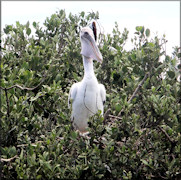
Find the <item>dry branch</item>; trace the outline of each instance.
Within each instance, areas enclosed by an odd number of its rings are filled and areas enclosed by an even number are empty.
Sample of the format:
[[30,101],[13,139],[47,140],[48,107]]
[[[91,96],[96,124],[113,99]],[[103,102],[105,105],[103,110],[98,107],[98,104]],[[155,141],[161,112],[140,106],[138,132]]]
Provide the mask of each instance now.
[[[150,74],[150,72],[146,73],[144,77],[141,82],[140,82],[135,90],[130,98],[129,98],[128,102],[129,104],[136,95],[140,89],[143,85],[144,83],[147,79]],[[119,112],[118,117],[122,116],[121,115],[121,113],[125,110],[123,109]]]
[[104,115],[104,120],[103,122],[105,125],[106,121],[106,120],[109,116],[111,112],[111,111],[110,107],[109,110],[108,108]]
[[107,115],[110,117],[116,119],[118,119],[122,120],[122,118],[117,116],[111,115]]
[[7,117],[9,118],[10,117],[9,104],[9,100],[7,92],[7,89],[5,88],[6,101],[7,105]]
[[9,162],[13,160],[19,156],[15,155],[14,157],[8,159],[2,158],[1,157],[0,161],[5,162]]
[[137,87],[128,101],[128,103],[130,103],[134,97],[135,97],[139,90],[143,85],[145,81],[148,77],[150,73],[146,73],[144,77]]
[[[29,145],[31,144],[19,144],[19,145],[16,146],[19,147],[25,147]],[[39,143],[43,143],[45,141],[37,141],[36,143],[32,143],[31,145],[37,145]]]
[[158,125],[159,130],[164,133],[164,134],[170,142],[172,145],[174,143],[170,137],[164,129],[163,129],[159,126]]
[[45,75],[37,86],[31,88],[25,87],[23,87],[17,84],[10,87],[6,88],[0,86],[0,90],[1,89],[6,91],[14,88],[18,88],[22,90],[25,90],[32,91],[39,87],[44,81],[46,77],[46,75]]
[[[144,83],[147,79],[150,74],[151,70],[152,71],[152,67],[151,69],[148,73],[146,73],[144,77],[141,82],[140,82],[135,90],[129,99],[128,102],[129,104],[131,102],[138,92],[143,85]],[[124,110],[123,108],[119,113],[118,116],[116,116],[110,115],[110,109],[108,109],[105,113],[104,118],[104,120],[105,122],[108,117],[117,119],[121,119],[121,115]]]

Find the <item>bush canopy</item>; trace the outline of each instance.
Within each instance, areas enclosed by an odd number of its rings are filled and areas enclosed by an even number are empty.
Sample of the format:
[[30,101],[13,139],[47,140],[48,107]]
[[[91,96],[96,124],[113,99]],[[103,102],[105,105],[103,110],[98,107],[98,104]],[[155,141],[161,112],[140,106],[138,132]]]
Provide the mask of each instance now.
[[1,117],[0,131],[1,139],[1,179],[8,179],[177,179],[181,178],[181,138],[180,79],[180,73],[181,67],[178,63],[180,56],[180,47],[174,47],[172,56],[166,55],[165,48],[167,41],[165,37],[150,37],[151,31],[143,26],[137,26],[132,41],[134,48],[128,51],[124,47],[128,38],[128,30],[119,31],[117,22],[111,34],[99,34],[98,41],[99,47],[103,57],[103,64],[94,62],[94,68],[98,81],[105,85],[107,91],[104,118],[100,116],[100,112],[89,120],[89,136],[82,136],[72,129],[70,118],[71,112],[67,104],[69,91],[72,84],[81,80],[84,73],[82,59],[80,52],[81,48],[79,34],[80,28],[89,24],[92,19],[99,20],[99,12],[86,13],[82,12],[77,15],[70,14],[66,15],[65,10],[60,10],[46,19],[42,28],[38,22],[22,24],[18,22],[14,25],[6,25],[1,36],[1,109],[0,113]]

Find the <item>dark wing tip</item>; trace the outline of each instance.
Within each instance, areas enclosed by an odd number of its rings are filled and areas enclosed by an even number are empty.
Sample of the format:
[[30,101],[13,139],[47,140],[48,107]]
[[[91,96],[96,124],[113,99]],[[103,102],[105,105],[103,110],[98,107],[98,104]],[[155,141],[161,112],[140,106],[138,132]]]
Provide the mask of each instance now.
[[95,42],[97,39],[97,34],[96,23],[94,22],[92,22],[92,26],[93,32],[95,38]]

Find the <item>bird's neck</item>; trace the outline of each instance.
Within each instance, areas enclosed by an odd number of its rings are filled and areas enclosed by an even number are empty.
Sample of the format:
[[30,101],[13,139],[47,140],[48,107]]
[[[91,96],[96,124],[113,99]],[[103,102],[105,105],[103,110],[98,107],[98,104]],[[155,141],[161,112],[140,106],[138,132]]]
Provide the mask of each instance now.
[[94,59],[90,58],[83,56],[83,60],[84,70],[84,77],[86,77],[90,78],[95,76],[93,66],[93,60]]

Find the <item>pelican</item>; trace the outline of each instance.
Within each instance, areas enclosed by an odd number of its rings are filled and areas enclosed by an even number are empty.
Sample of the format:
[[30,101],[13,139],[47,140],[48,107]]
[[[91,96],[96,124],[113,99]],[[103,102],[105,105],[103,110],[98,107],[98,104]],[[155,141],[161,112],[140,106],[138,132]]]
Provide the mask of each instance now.
[[101,111],[101,115],[103,115],[104,105],[106,98],[106,92],[105,88],[103,84],[99,84],[94,72],[93,65],[93,60],[95,60],[101,63],[102,63],[103,60],[102,55],[99,50],[96,44],[97,35],[96,32],[96,25],[94,20],[90,26],[82,28],[80,33],[81,47],[81,52],[83,59],[84,72],[84,76],[81,82],[75,83],[74,83],[70,89],[68,101],[68,107],[71,99],[72,103],[72,110],[71,119],[74,129],[78,130],[82,133],[83,133],[87,132],[88,122],[89,117],[90,117],[96,114],[99,110]]

